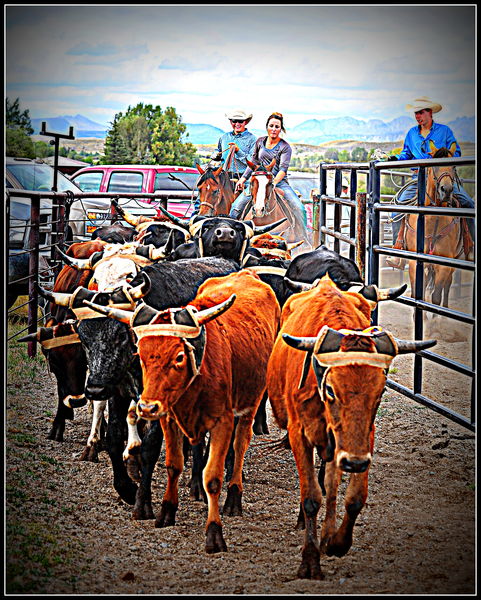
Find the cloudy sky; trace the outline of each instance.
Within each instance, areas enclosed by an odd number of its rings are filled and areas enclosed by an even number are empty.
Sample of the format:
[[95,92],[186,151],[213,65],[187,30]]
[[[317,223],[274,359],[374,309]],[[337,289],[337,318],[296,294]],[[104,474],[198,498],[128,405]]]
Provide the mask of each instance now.
[[101,124],[111,123],[115,114],[139,103],[175,107],[184,123],[206,123],[226,129],[225,111],[238,106],[254,114],[250,127],[263,130],[266,117],[275,110],[284,114],[287,129],[308,119],[350,116],[361,120],[380,119],[387,121],[406,114],[405,103],[425,94],[444,105],[441,122],[475,114],[475,37],[476,5],[234,5],[68,5],[5,5],[6,95],[12,100],[19,97],[21,108],[29,110],[31,119],[81,114]]

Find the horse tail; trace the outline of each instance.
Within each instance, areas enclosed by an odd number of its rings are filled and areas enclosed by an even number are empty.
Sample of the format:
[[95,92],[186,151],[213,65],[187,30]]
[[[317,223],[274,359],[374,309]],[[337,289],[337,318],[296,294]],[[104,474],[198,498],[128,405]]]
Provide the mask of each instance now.
[[426,273],[426,290],[430,289],[434,289],[435,275],[435,270],[433,265],[428,265],[426,268],[427,272]]

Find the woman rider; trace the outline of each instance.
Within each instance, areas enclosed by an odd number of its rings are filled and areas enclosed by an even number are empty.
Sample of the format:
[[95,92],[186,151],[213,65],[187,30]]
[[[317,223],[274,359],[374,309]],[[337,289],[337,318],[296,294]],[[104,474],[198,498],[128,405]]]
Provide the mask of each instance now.
[[[272,170],[274,176],[273,185],[284,192],[284,198],[294,212],[296,223],[296,233],[307,242],[309,238],[307,230],[307,217],[305,208],[297,195],[288,182],[287,172],[292,154],[292,148],[281,136],[281,131],[285,133],[282,113],[274,112],[268,118],[266,122],[267,135],[257,139],[252,156],[252,162],[257,165],[267,166],[275,159],[275,164]],[[230,216],[234,218],[240,217],[251,198],[244,190],[246,181],[252,175],[252,171],[248,166],[236,184],[236,191],[243,191],[231,207]]]

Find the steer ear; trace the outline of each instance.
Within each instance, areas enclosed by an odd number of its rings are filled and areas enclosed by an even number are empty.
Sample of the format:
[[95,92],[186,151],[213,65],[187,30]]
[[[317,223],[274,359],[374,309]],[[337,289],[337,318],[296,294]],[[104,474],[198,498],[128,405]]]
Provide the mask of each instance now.
[[437,344],[437,340],[432,339],[432,340],[413,341],[399,340],[396,338],[394,338],[397,345],[398,350],[398,354],[414,353],[434,346]]
[[197,170],[198,170],[201,175],[202,175],[206,172],[205,171],[200,165],[201,164],[196,163]]
[[212,320],[220,315],[230,308],[234,302],[236,298],[236,294],[232,294],[227,300],[219,304],[214,306],[195,313],[196,318],[199,325],[202,325]]
[[141,284],[136,287],[129,290],[129,294],[133,299],[138,300],[144,297],[150,291],[151,287],[151,281],[148,275],[142,271],[141,274],[143,280]]
[[314,347],[317,337],[298,337],[292,336],[288,334],[282,334],[283,341],[292,347],[299,350],[308,351],[312,351]]
[[256,165],[248,159],[246,159],[246,161],[249,167],[252,171],[256,171],[257,167],[257,165]]

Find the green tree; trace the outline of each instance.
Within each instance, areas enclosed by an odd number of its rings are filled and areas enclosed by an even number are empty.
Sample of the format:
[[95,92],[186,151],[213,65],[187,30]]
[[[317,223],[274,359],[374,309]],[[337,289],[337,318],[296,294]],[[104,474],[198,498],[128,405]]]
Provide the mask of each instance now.
[[167,164],[192,165],[196,154],[196,148],[192,144],[183,142],[182,137],[187,129],[173,107],[167,107],[164,112],[159,106],[146,105],[139,103],[133,108],[129,107],[125,115],[118,112],[107,134],[104,150],[105,156],[103,160],[105,164],[111,163],[124,164]]
[[364,162],[367,160],[368,154],[367,150],[365,148],[361,147],[357,147],[353,149],[351,154],[353,163],[354,162]]
[[351,156],[348,150],[340,150],[338,153],[339,161],[344,162],[349,162],[351,158]]
[[21,129],[13,129],[7,128],[5,140],[6,142],[6,155],[9,156],[23,158],[36,158],[34,145],[30,137]]
[[[43,141],[39,140],[34,142],[35,156],[38,158],[45,158],[49,156],[54,156],[54,149],[52,145]],[[60,147],[60,155],[62,149]]]
[[21,129],[28,135],[32,135],[34,131],[31,125],[31,122],[29,114],[29,110],[20,111],[20,102],[18,97],[12,104],[8,97],[6,99],[6,127],[10,129]]

